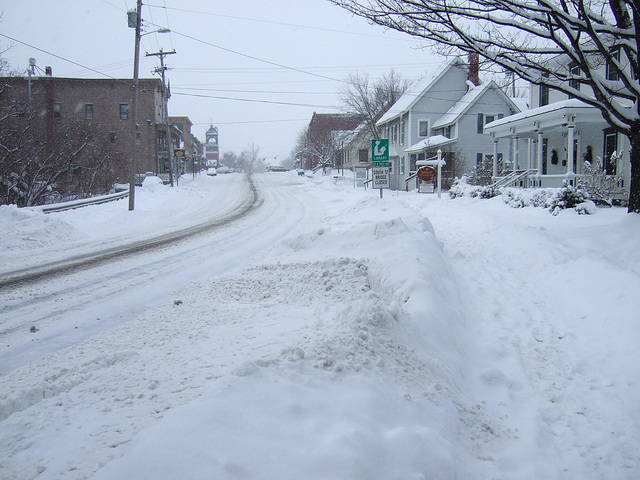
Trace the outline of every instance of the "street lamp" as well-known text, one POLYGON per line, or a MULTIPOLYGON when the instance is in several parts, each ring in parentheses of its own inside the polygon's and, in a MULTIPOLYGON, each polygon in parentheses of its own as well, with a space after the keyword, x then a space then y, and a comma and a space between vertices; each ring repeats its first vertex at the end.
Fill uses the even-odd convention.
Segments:
POLYGON ((134 129, 132 154, 131 157, 129 185, 129 211, 133 211, 135 204, 135 180, 138 132, 137 115, 138 96, 139 84, 139 62, 140 40, 141 36, 151 33, 167 33, 171 31, 166 28, 161 28, 153 32, 141 33, 142 20, 141 16, 142 0, 137 0, 137 4, 136 11, 127 11, 128 22, 128 26, 135 29, 134 69, 133 73, 134 87, 134 97, 132 109, 132 117, 134 129))

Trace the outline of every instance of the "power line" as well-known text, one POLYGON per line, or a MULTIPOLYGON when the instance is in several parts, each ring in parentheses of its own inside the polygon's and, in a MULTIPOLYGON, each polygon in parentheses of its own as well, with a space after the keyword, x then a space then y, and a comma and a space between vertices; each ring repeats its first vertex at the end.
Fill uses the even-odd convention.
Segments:
POLYGON ((212 95, 195 94, 181 93, 173 93, 174 95, 194 97, 238 101, 254 103, 258 103, 271 104, 317 108, 335 109, 340 107, 334 106, 311 104, 307 104, 288 102, 262 100, 233 97, 218 96, 212 95))
POLYGON ((259 124, 272 123, 295 122, 302 122, 300 121, 308 122, 310 118, 305 118, 301 119, 292 119, 270 120, 260 120, 242 121, 220 122, 197 122, 192 125, 208 125, 212 124, 219 125, 236 125, 259 124))
POLYGON ((316 77, 341 83, 346 83, 345 81, 319 74, 314 73, 301 69, 284 65, 266 60, 247 54, 243 53, 211 43, 177 31, 173 31, 171 32, 189 39, 236 55, 237 55, 274 66, 281 68, 316 77))
POLYGON ((83 68, 89 70, 98 74, 112 79, 116 79, 117 78, 109 75, 71 60, 40 48, 22 41, 14 38, 0 32, 0 36, 4 37, 13 41, 19 43, 28 47, 52 56, 59 59, 83 68))
POLYGON ((414 43, 415 39, 400 37, 390 37, 379 35, 362 33, 360 32, 346 31, 306 25, 295 24, 243 17, 207 12, 169 7, 156 5, 146 4, 146 6, 153 8, 157 8, 201 15, 206 15, 239 20, 270 24, 281 26, 286 26, 296 28, 324 31, 332 33, 339 33, 343 34, 377 38, 383 38, 386 40, 391 40, 414 43))

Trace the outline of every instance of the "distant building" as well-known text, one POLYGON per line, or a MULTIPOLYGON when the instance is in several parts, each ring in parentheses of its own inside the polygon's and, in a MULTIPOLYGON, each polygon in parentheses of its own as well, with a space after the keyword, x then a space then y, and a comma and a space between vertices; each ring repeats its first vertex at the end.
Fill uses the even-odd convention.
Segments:
POLYGON ((191 134, 191 128, 193 124, 189 117, 183 116, 169 116, 169 123, 180 132, 179 135, 179 141, 176 148, 184 150, 184 155, 179 158, 179 169, 181 173, 196 172, 196 160, 199 155, 195 141, 195 137, 191 134))
POLYGON ((319 114, 314 112, 308 128, 305 150, 302 154, 301 164, 301 168, 312 169, 322 166, 332 167, 338 167, 342 159, 342 150, 345 144, 345 140, 347 133, 355 131, 361 124, 364 120, 364 116, 355 114, 340 114, 336 113, 328 114, 319 114))
POLYGON ((218 168, 220 166, 219 161, 219 149, 218 128, 211 125, 205 134, 205 151, 207 166, 212 167, 218 168))

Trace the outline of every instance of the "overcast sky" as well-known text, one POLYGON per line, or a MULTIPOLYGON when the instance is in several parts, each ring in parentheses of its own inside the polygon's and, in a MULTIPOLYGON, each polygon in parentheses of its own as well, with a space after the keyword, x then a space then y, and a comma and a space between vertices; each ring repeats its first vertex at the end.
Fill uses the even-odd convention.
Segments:
MULTIPOLYGON (((339 91, 348 74, 367 73, 374 79, 393 69, 405 78, 413 80, 436 68, 443 62, 409 37, 374 26, 323 0, 148 0, 143 4, 142 17, 145 23, 141 46, 140 78, 151 77, 159 62, 157 57, 145 57, 146 53, 175 50, 176 54, 165 57, 172 96, 169 103, 169 115, 187 115, 194 122, 193 133, 202 140, 211 123, 219 128, 221 150, 239 153, 253 143, 267 163, 278 164, 291 152, 298 132, 308 125, 313 112, 326 113, 340 111, 339 91), (170 28, 169 34, 149 33, 160 28, 170 28)), ((29 58, 34 57, 40 70, 51 65, 55 77, 129 78, 133 76, 134 30, 127 27, 126 12, 136 6, 136 0, 0 0, 0 51, 10 47, 4 56, 14 70, 26 71, 29 58)))

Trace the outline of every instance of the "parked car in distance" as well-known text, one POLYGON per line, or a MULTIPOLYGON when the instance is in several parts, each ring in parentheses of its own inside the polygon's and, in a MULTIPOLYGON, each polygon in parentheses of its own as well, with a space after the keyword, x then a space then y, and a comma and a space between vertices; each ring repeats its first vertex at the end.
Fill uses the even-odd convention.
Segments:
POLYGON ((215 176, 217 175, 217 171, 216 168, 208 168, 207 171, 207 175, 210 176, 215 176))
POLYGON ((285 167, 281 166, 268 166, 267 169, 267 171, 276 172, 285 172, 289 170, 285 167))
POLYGON ((235 171, 235 169, 228 167, 223 165, 218 168, 217 169, 217 173, 220 174, 234 173, 235 171))

